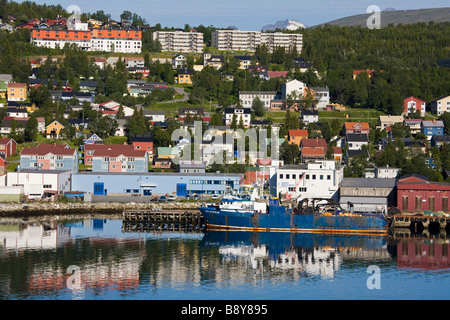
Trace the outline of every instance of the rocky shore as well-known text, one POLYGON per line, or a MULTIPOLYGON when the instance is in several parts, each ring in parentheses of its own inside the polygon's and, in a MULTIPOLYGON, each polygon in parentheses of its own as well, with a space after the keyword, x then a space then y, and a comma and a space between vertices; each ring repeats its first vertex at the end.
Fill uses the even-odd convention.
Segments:
POLYGON ((142 203, 128 202, 130 203, 108 202, 89 203, 85 202, 71 202, 67 203, 55 202, 41 202, 19 203, 6 203, 0 204, 0 217, 31 217, 36 216, 67 215, 81 215, 85 214, 89 215, 94 214, 120 214, 127 209, 165 210, 188 210, 186 211, 196 210, 202 204, 199 202, 179 202, 175 201, 173 202, 156 203, 150 202, 142 203))

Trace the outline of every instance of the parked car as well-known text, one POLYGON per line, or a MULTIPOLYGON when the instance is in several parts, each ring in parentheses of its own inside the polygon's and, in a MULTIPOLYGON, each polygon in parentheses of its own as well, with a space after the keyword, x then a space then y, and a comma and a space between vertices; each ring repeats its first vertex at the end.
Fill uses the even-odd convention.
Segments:
POLYGON ((173 195, 169 195, 167 199, 169 201, 176 201, 177 200, 177 196, 172 194, 173 195))
POLYGON ((196 194, 191 194, 190 196, 189 194, 189 199, 192 200, 200 200, 200 196, 196 194))
POLYGON ((166 195, 162 195, 159 197, 159 201, 161 202, 165 202, 167 199, 166 195))

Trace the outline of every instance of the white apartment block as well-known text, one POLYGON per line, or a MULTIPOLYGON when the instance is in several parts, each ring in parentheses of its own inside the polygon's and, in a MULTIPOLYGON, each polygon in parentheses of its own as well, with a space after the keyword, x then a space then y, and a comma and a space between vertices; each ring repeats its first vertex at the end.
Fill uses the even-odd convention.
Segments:
POLYGON ((197 32, 170 31, 155 31, 152 36, 154 41, 158 40, 161 45, 161 51, 178 52, 203 52, 203 33, 197 32))
POLYGON ((212 34, 212 46, 215 47, 219 50, 226 51, 249 51, 253 52, 256 51, 257 46, 265 44, 270 52, 273 52, 274 48, 278 47, 282 47, 289 49, 296 47, 298 52, 300 52, 302 48, 302 34, 274 33, 264 33, 256 31, 226 30, 215 30, 212 34))
POLYGON ((303 40, 302 34, 298 34, 282 33, 278 32, 276 33, 261 33, 261 44, 265 44, 268 48, 269 52, 273 52, 276 47, 283 47, 288 50, 292 50, 296 46, 297 52, 301 52, 302 48, 303 40))
POLYGON ((339 187, 344 177, 344 170, 343 166, 336 165, 335 160, 321 160, 305 164, 297 165, 288 165, 278 168, 275 175, 271 178, 270 187, 272 196, 278 196, 281 194, 283 200, 285 197, 299 200, 317 198, 337 200, 339 187))
POLYGON ((262 101, 266 109, 270 108, 271 101, 275 98, 276 92, 253 91, 241 91, 243 92, 239 92, 239 98, 241 102, 241 105, 245 108, 251 108, 252 106, 253 100, 257 97, 262 101))
POLYGON ((142 45, 142 31, 133 29, 100 29, 98 28, 88 29, 86 24, 79 23, 72 29, 63 30, 51 29, 32 29, 30 42, 34 45, 53 49, 58 48, 62 48, 67 44, 74 44, 86 51, 100 51, 124 53, 140 53, 142 45))

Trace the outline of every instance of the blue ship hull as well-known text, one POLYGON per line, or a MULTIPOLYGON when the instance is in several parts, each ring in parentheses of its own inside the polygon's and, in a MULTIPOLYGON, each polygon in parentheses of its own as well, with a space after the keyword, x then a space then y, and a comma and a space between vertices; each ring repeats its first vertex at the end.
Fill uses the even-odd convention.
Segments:
POLYGON ((340 215, 326 216, 309 214, 293 214, 288 210, 281 206, 269 206, 269 213, 238 212, 232 210, 228 211, 214 207, 203 207, 199 208, 202 214, 208 229, 215 229, 253 231, 282 232, 301 232, 334 233, 383 234, 387 234, 388 224, 384 217, 379 215, 351 216, 338 216, 340 215))

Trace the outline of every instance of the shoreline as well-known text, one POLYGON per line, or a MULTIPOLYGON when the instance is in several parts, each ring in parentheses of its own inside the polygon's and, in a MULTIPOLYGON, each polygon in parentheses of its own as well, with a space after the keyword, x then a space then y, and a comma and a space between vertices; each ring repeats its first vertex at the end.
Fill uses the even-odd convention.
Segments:
POLYGON ((193 202, 176 202, 154 203, 147 202, 143 203, 139 203, 131 202, 127 203, 115 202, 101 202, 93 203, 79 202, 57 203, 50 202, 46 203, 40 202, 33 202, 29 203, 6 203, 0 204, 0 218, 18 218, 29 217, 50 216, 73 215, 91 215, 96 214, 115 215, 122 214, 123 211, 129 209, 155 210, 156 211, 165 210, 182 211, 180 210, 192 211, 197 210, 201 203, 193 202))

